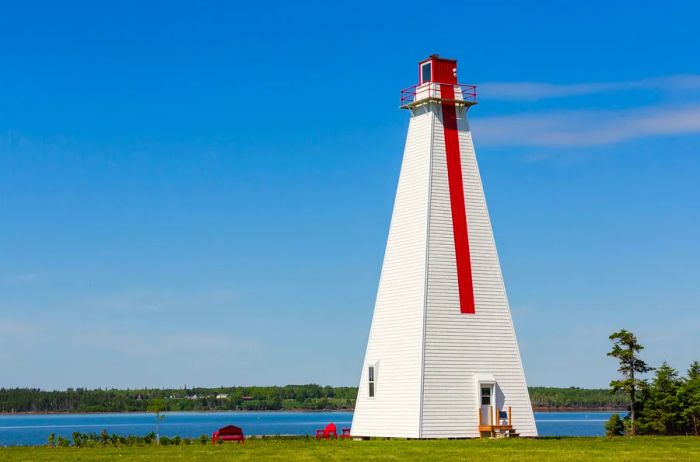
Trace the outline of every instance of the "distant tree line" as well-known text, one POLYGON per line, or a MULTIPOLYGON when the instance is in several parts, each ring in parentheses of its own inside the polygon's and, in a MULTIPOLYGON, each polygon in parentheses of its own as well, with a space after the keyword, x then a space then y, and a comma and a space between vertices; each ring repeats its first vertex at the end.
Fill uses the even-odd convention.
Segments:
POLYGON ((304 385, 201 388, 165 389, 91 389, 79 388, 56 391, 22 388, 0 388, 0 412, 6 413, 23 412, 146 412, 150 404, 155 400, 160 400, 163 411, 266 410, 340 410, 353 408, 357 392, 356 387, 333 387, 311 384, 304 385))
POLYGON ((613 343, 613 349, 607 355, 618 359, 620 378, 610 382, 613 393, 623 392, 628 395, 628 413, 624 418, 614 414, 605 426, 608 436, 631 435, 700 435, 700 362, 694 361, 690 366, 685 376, 681 377, 678 371, 665 362, 657 368, 651 382, 641 376, 655 369, 640 358, 639 352, 644 349, 634 334, 623 329, 610 335, 610 339, 613 343))
MULTIPOLYGON (((26 412, 147 412, 150 403, 157 399, 161 400, 163 411, 268 410, 350 410, 354 408, 357 391, 357 387, 333 387, 311 384, 263 387, 238 387, 159 389, 86 389, 82 388, 53 391, 26 388, 0 389, 0 413, 26 412)), ((534 409, 626 409, 629 404, 623 393, 612 394, 607 390, 567 388, 531 387, 529 391, 534 409)))
POLYGON ((618 410, 627 409, 629 402, 629 398, 623 393, 619 392, 615 393, 611 393, 609 389, 584 389, 576 387, 565 388, 543 387, 529 387, 529 392, 533 408, 546 410, 571 409, 602 410, 618 410))

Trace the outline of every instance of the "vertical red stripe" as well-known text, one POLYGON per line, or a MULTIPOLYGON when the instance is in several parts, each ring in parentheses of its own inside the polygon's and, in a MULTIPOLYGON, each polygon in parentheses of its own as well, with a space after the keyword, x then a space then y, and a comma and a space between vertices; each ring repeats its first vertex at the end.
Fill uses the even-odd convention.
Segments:
POLYGON ((450 85, 441 85, 441 89, 444 135, 446 152, 449 188, 451 207, 460 303, 460 313, 475 314, 475 306, 470 251, 469 246, 466 207, 463 184, 461 160, 457 126, 456 109, 455 103, 443 100, 454 100, 454 87, 450 85))

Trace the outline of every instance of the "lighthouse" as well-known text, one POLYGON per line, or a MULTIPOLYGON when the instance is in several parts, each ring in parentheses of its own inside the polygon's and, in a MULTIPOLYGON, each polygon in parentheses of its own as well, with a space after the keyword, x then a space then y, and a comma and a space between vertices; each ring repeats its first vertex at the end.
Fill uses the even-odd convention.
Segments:
POLYGON ((433 55, 418 64, 418 84, 401 91, 401 105, 411 116, 372 322, 359 385, 351 432, 354 437, 456 438, 506 435, 537 436, 537 432, 471 136, 467 113, 476 103, 476 86, 457 83, 457 61, 433 55))

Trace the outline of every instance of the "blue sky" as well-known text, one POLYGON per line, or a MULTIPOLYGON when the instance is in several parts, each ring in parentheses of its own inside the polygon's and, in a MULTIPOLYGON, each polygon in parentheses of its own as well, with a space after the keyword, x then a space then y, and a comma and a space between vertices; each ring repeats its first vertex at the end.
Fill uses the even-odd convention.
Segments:
POLYGON ((331 4, 295 2, 266 4, 222 2, 21 3, 3 6, 0 24, 0 386, 75 387, 201 386, 306 383, 354 385, 359 378, 409 118, 398 106, 399 89, 415 83, 417 62, 433 52, 460 60, 460 81, 478 84, 480 104, 470 111, 474 138, 528 381, 531 385, 606 386, 617 368, 606 356, 609 333, 623 327, 636 332, 652 365, 664 360, 681 369, 700 356, 700 67, 697 22, 700 6, 693 2, 473 2, 427 8, 425 2, 331 4))

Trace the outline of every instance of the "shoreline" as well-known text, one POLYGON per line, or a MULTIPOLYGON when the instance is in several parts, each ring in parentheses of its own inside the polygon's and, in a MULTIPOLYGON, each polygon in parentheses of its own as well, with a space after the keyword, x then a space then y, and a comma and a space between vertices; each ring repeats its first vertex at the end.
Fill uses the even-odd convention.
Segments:
MULTIPOLYGON (((165 414, 174 413, 226 413, 230 412, 241 413, 282 413, 286 412, 307 413, 332 413, 330 412, 343 413, 354 412, 353 408, 346 409, 327 409, 323 410, 303 409, 263 410, 186 410, 164 411, 165 414)), ((22 411, 18 412, 0 412, 0 416, 45 415, 88 415, 111 414, 151 414, 147 411, 22 411)), ((629 409, 623 408, 601 407, 579 407, 573 408, 533 406, 533 412, 565 413, 574 412, 625 412, 629 409)))

